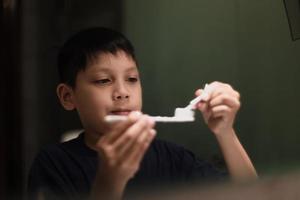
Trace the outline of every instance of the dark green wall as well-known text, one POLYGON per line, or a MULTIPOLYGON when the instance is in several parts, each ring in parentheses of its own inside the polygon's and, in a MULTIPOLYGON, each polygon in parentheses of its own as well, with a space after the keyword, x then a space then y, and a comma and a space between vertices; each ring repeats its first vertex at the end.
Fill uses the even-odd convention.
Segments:
MULTIPOLYGON (((283 1, 273 0, 248 1, 244 0, 221 0, 217 1, 205 0, 188 0, 184 1, 164 0, 141 1, 137 0, 127 0, 124 4, 123 16, 125 32, 135 45, 143 78, 144 94, 144 111, 152 115, 172 115, 175 107, 185 106, 193 96, 194 90, 206 83, 216 80, 231 83, 241 94, 242 106, 236 124, 236 128, 239 136, 260 172, 265 173, 300 167, 300 132, 298 128, 300 121, 300 93, 298 88, 300 84, 300 40, 292 42, 283 1)), ((203 123, 200 114, 196 123, 178 124, 158 124, 158 136, 187 146, 203 157, 208 158, 218 153, 216 142, 203 123)))

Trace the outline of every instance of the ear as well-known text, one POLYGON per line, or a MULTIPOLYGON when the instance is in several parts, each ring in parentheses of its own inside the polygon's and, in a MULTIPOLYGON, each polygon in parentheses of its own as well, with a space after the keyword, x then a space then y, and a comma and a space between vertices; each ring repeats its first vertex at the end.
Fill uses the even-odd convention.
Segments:
POLYGON ((58 98, 59 98, 61 104, 64 108, 64 109, 68 110, 72 110, 76 108, 74 100, 74 96, 73 89, 69 86, 63 83, 62 83, 58 85, 56 90, 58 98))

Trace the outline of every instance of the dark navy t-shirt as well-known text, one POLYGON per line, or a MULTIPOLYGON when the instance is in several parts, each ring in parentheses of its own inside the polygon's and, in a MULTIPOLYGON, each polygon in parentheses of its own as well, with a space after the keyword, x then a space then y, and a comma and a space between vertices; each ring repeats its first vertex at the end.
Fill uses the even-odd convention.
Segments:
MULTIPOLYGON (((56 199, 60 197, 64 199, 79 199, 88 195, 92 186, 95 177, 98 164, 102 164, 97 152, 87 147, 84 142, 84 137, 81 133, 77 138, 63 143, 60 143, 46 147, 38 154, 33 163, 29 174, 28 187, 29 196, 33 199, 42 195, 44 199, 56 199)), ((219 171, 208 162, 198 159, 192 152, 181 146, 168 142, 157 139, 154 139, 146 153, 143 159, 139 170, 134 177, 128 182, 125 193, 133 192, 142 188, 147 189, 155 187, 155 188, 176 183, 191 183, 197 181, 217 180, 224 177, 225 173, 219 171)))

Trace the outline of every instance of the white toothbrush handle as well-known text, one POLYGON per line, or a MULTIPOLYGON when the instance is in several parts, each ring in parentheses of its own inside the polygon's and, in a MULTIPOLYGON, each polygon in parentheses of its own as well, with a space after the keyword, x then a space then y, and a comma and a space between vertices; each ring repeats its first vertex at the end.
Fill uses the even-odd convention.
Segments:
POLYGON ((127 116, 115 115, 108 115, 106 116, 105 117, 105 121, 108 122, 114 122, 123 121, 127 119, 127 116))
MULTIPOLYGON (((156 122, 185 122, 194 121, 194 120, 193 116, 192 118, 184 119, 180 119, 173 117, 169 117, 153 116, 149 116, 156 122)), ((124 121, 128 118, 127 116, 113 115, 108 115, 106 116, 105 117, 105 121, 111 123, 122 121, 124 121)))
POLYGON ((205 84, 205 86, 203 90, 202 94, 190 101, 189 106, 193 106, 192 107, 194 106, 203 99, 204 96, 207 95, 208 91, 208 84, 205 84))

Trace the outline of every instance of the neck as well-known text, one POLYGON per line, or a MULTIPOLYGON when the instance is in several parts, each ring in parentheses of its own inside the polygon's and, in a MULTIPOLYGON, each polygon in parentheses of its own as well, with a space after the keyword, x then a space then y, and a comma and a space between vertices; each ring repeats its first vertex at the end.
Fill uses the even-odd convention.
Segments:
POLYGON ((98 151, 97 144, 97 143, 99 140, 103 135, 103 134, 88 132, 89 131, 85 131, 84 137, 84 141, 87 146, 92 149, 96 151, 98 151))

